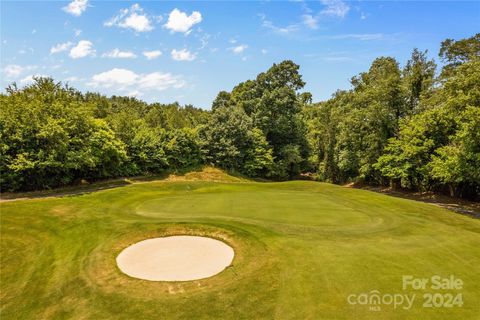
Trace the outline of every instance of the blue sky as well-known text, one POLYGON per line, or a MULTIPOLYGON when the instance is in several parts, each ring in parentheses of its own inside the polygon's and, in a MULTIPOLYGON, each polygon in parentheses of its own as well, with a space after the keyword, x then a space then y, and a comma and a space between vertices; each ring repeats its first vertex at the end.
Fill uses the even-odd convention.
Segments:
POLYGON ((402 64, 406 62, 413 48, 428 49, 431 57, 437 58, 440 42, 447 38, 459 39, 471 36, 480 30, 480 1, 414 1, 352 1, 330 0, 308 1, 155 1, 139 2, 74 0, 70 2, 50 1, 1 1, 1 81, 2 89, 15 80, 20 85, 28 84, 32 75, 51 76, 57 80, 67 81, 73 86, 83 91, 97 91, 105 94, 130 95, 151 102, 177 102, 208 108, 219 90, 229 90, 239 82, 253 78, 276 62, 289 58, 301 66, 301 72, 307 84, 305 89, 313 94, 314 101, 326 100, 335 90, 349 88, 349 78, 367 69, 374 58, 381 56, 393 56, 402 64))

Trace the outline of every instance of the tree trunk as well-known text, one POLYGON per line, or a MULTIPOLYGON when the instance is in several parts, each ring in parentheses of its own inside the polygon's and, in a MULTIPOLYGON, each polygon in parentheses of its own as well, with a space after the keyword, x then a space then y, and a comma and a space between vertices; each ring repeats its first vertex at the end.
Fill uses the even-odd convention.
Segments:
POLYGON ((456 184, 450 184, 448 185, 449 189, 449 193, 451 197, 455 197, 456 195, 456 189, 457 189, 455 185, 456 184))
POLYGON ((390 185, 391 190, 396 191, 400 189, 401 189, 400 181, 395 179, 391 179, 389 183, 390 185))

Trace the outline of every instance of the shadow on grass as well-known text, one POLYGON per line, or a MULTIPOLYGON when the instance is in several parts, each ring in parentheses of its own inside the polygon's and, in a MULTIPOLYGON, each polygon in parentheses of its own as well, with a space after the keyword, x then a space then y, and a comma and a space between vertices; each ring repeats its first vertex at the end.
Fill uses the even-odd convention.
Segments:
POLYGON ((204 181, 227 182, 243 182, 254 181, 261 182, 261 180, 254 180, 235 172, 229 172, 216 168, 208 166, 198 166, 166 171, 161 173, 141 176, 125 177, 115 178, 101 181, 85 182, 78 184, 54 189, 22 192, 10 192, 0 193, 0 202, 51 197, 64 197, 85 194, 103 190, 121 187, 132 184, 137 183, 159 181, 204 181))
POLYGON ((480 219, 480 203, 452 197, 432 192, 416 192, 405 190, 394 190, 390 188, 350 184, 344 186, 347 187, 372 191, 396 197, 428 203, 434 204, 449 210, 465 215, 478 219, 480 219))
POLYGON ((63 197, 84 194, 91 193, 97 191, 115 188, 130 185, 132 182, 125 178, 118 178, 109 180, 70 186, 59 188, 47 190, 43 190, 24 192, 9 192, 0 194, 0 201, 10 201, 28 199, 44 198, 53 197, 63 197))

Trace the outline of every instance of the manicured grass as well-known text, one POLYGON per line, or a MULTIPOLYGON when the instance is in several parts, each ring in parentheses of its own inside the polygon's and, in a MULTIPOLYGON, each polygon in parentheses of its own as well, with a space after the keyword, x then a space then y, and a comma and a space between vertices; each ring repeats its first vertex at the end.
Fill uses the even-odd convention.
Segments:
POLYGON ((16 201, 1 203, 1 319, 15 319, 278 319, 478 319, 480 311, 480 222, 431 205, 333 185, 313 182, 258 183, 232 180, 228 182, 194 181, 162 181, 132 184, 124 187, 68 197, 16 201), (207 235, 224 240, 234 247, 236 254, 233 265, 217 276, 199 281, 168 283, 144 281, 130 278, 119 271, 115 263, 115 256, 129 244, 148 238, 172 234, 207 235), (422 308, 423 294, 434 290, 402 290, 402 275, 426 278, 436 275, 447 277, 452 275, 463 280, 463 290, 438 290, 442 293, 463 293, 463 307, 443 308, 422 308), (410 310, 383 304, 379 311, 370 310, 368 305, 350 305, 346 299, 351 294, 368 293, 373 290, 393 294, 416 294, 416 301, 410 310))

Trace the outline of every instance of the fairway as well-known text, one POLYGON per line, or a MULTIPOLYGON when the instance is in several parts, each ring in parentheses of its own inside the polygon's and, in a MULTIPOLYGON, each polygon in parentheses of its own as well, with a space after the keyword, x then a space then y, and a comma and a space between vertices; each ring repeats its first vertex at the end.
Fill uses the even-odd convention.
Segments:
POLYGON ((213 318, 234 319, 476 319, 480 313, 480 222, 432 205, 329 184, 305 181, 266 183, 236 180, 229 181, 158 181, 137 183, 113 189, 59 198, 33 199, 1 203, 1 319, 208 319, 213 318), (142 240, 173 235, 206 236, 223 241, 234 249, 235 255, 231 265, 214 277, 186 282, 157 282, 132 278, 119 271, 115 258, 127 247, 142 240), (347 297, 375 291, 381 294, 415 294, 415 300, 409 309, 391 304, 350 304, 347 297), (402 288, 402 277, 410 275, 415 278, 448 277, 452 275, 463 282, 462 289, 448 290, 402 288), (462 293, 463 305, 450 307, 424 307, 424 293, 462 293))

